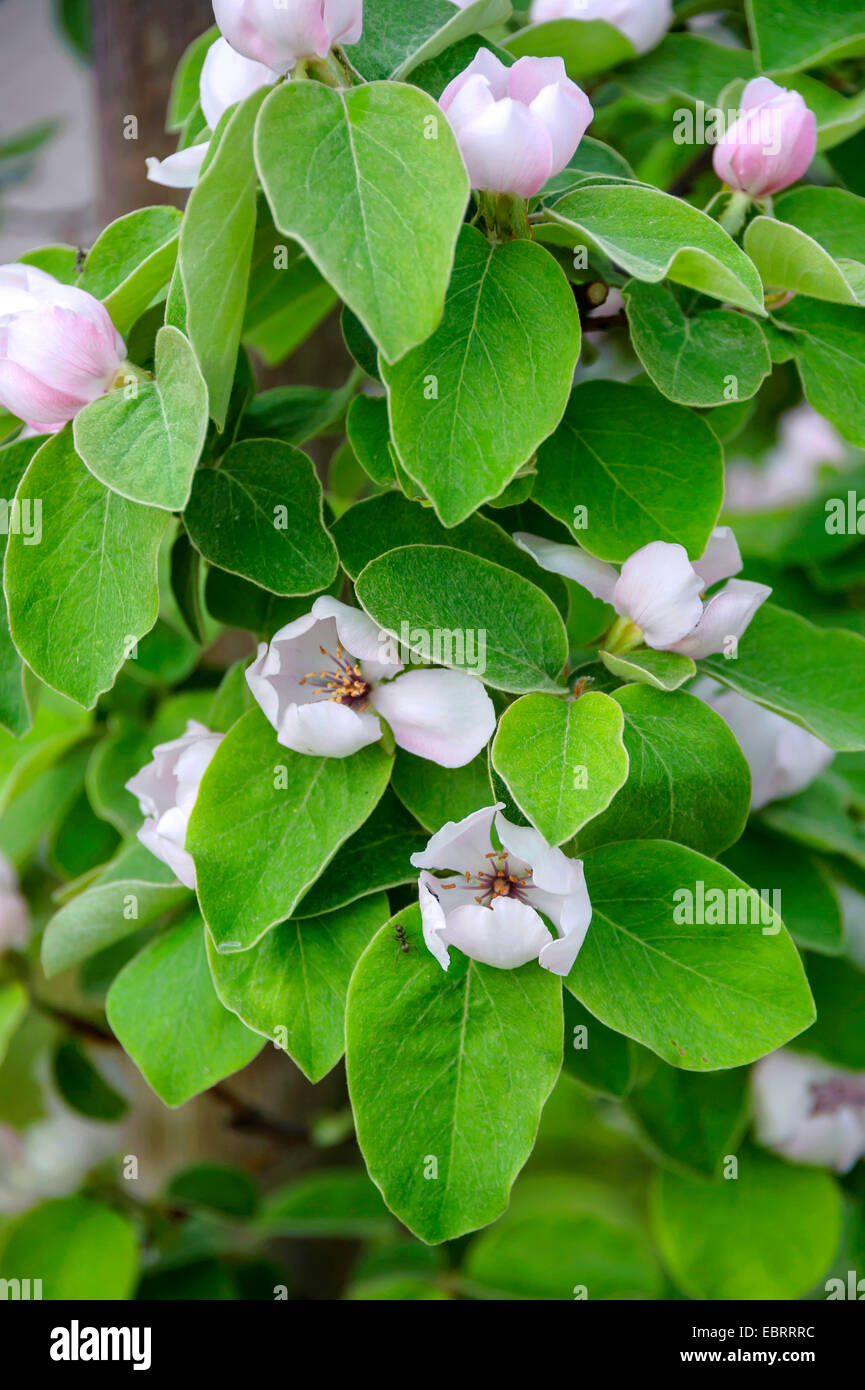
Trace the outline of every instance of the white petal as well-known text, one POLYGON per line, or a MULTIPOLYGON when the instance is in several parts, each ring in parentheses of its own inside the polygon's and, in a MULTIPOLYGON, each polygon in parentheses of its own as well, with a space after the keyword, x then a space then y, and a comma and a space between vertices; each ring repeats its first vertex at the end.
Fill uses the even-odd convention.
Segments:
POLYGON ((534 909, 512 897, 500 897, 493 900, 491 907, 477 905, 460 907, 447 915, 443 937, 447 944, 456 947, 472 959, 500 969, 513 969, 538 958, 541 951, 554 941, 550 933, 534 909))
POLYGON ((326 595, 316 599, 312 607, 312 615, 319 620, 334 619, 342 647, 355 658, 363 663, 364 674, 371 680, 380 679, 394 674, 403 669, 403 663, 395 657, 395 640, 362 610, 345 604, 334 598, 326 595))
POLYGON ((587 933, 591 920, 592 912, 582 861, 569 858, 561 849, 549 846, 534 828, 514 825, 499 814, 496 819, 496 827, 500 838, 506 849, 532 869, 532 886, 527 890, 531 905, 550 919, 560 932, 560 937, 545 947, 540 956, 540 964, 554 973, 567 975, 573 966, 587 933))
POLYGON ((441 669, 426 670, 414 669, 375 689, 372 693, 370 703, 391 727, 397 744, 411 753, 450 768, 463 766, 474 758, 488 742, 496 726, 495 708, 481 681, 461 672, 441 669))
POLYGON ((446 923, 445 914, 434 891, 438 882, 430 875, 421 873, 419 880, 419 902, 422 918, 424 940, 428 949, 445 971, 449 968, 449 955, 443 936, 446 923))
POLYGON ((644 633, 646 644, 653 648, 667 648, 693 630, 700 618, 702 611, 701 592, 704 584, 690 564, 685 549, 681 545, 658 541, 645 545, 625 561, 613 597, 614 606, 619 614, 631 619, 644 633))
POLYGON ((529 198, 537 193, 550 176, 553 162, 553 144, 544 122, 523 105, 509 98, 504 98, 457 125, 455 131, 473 188, 529 198))
POLYGON ((381 736, 380 722, 375 715, 367 711, 359 713, 340 703, 328 700, 312 703, 290 704, 281 717, 277 735, 279 743, 295 752, 312 756, 340 758, 351 756, 362 748, 377 742, 381 736))
POLYGON ((202 111, 210 129, 215 130, 221 117, 229 107, 244 100, 262 87, 275 83, 278 75, 265 65, 243 56, 230 46, 225 38, 220 37, 209 48, 202 67, 200 82, 200 95, 202 111))
POLYGON ((740 639, 759 607, 770 597, 772 590, 765 585, 734 579, 708 601, 696 627, 689 635, 668 645, 668 649, 699 659, 722 652, 729 638, 740 639))
POLYGON ((707 589, 720 580, 729 578, 739 573, 743 566, 741 555, 734 533, 730 527, 724 526, 714 530, 703 555, 699 560, 693 563, 693 567, 704 583, 704 588, 707 589))
POLYGON ((492 852, 491 829, 496 812, 503 808, 503 803, 497 803, 490 807, 480 809, 458 822, 448 822, 430 838, 424 851, 412 853, 410 862, 414 867, 428 869, 474 874, 488 867, 487 856, 492 852))
POLYGON ((468 84, 478 77, 484 78, 493 99, 499 99, 506 96, 508 91, 508 69, 488 48, 480 47, 471 63, 449 83, 442 94, 439 103, 444 111, 449 112, 456 98, 468 84))
POLYGON ((181 848, 172 840, 159 833, 158 822, 148 817, 137 833, 137 838, 155 857, 168 866, 184 886, 193 890, 196 886, 196 878, 194 862, 188 852, 181 848))
POLYGON ((731 729, 749 765, 752 779, 751 810, 757 810, 774 800, 790 796, 804 789, 832 763, 835 752, 814 735, 776 713, 726 689, 710 697, 709 702, 731 729))
POLYGON ((612 602, 615 588, 620 575, 612 564, 597 559, 578 547, 548 540, 531 534, 519 532, 514 534, 513 538, 519 548, 529 554, 545 570, 570 578, 579 584, 595 597, 606 602, 612 602))
POLYGON ((148 180, 165 187, 184 189, 193 188, 198 180, 203 162, 209 147, 209 141, 182 149, 161 161, 153 156, 146 159, 148 180))

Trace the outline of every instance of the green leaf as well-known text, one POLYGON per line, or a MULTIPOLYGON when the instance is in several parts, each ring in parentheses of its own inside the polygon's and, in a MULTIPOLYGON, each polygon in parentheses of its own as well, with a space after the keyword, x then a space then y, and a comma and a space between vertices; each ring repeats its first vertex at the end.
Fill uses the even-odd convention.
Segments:
POLYGON ((803 947, 835 955, 842 950, 843 926, 839 903, 830 881, 817 860, 807 854, 791 853, 791 847, 785 839, 768 833, 758 825, 752 825, 745 836, 723 854, 723 861, 737 876, 758 890, 770 885, 781 892, 785 924, 796 942, 803 947))
POLYGON ((347 414, 346 427, 348 442, 362 468, 381 487, 392 487, 395 481, 395 472, 391 452, 391 442, 387 403, 385 399, 360 395, 355 398, 347 414))
POLYGON ((815 239, 797 226, 773 217, 759 216, 750 223, 745 234, 745 245, 767 289, 791 291, 821 300, 850 305, 865 304, 865 265, 856 260, 839 262, 815 239))
POLYGON ((131 386, 113 390, 92 402, 76 415, 73 428, 76 451, 93 475, 113 491, 130 500, 172 511, 185 507, 207 432, 207 388, 190 344, 178 329, 165 325, 156 338, 156 380, 131 379, 131 386))
POLYGON ((585 857, 586 878, 593 910, 592 924, 566 986, 604 1024, 637 1040, 672 1064, 695 1072, 744 1065, 785 1043, 813 1022, 813 1005, 798 955, 779 918, 725 868, 687 848, 664 841, 635 841, 598 848, 585 857), (736 919, 718 924, 700 919, 716 916, 736 919))
POLYGON ((220 124, 219 138, 214 138, 200 179, 190 195, 181 232, 178 267, 185 305, 185 328, 208 387, 210 413, 220 430, 225 423, 245 311, 248 275, 255 232, 257 177, 252 155, 252 130, 268 88, 263 88, 234 108, 220 124))
POLYGON ((407 954, 398 947, 392 922, 382 928, 360 959, 350 985, 346 1029, 348 1078, 358 1137, 370 1174, 394 1214, 427 1244, 452 1239, 495 1219, 506 1208, 510 1187, 532 1149, 541 1110, 560 1070, 562 1017, 559 980, 533 964, 514 971, 494 970, 454 952, 446 975, 424 946, 417 906, 398 916, 411 945, 407 954))
POLYGON ((841 1204, 837 1185, 829 1174, 816 1169, 793 1166, 751 1148, 739 1157, 738 1177, 713 1183, 664 1171, 658 1173, 652 1197, 652 1223, 663 1257, 675 1281, 688 1298, 715 1300, 789 1300, 803 1297, 827 1271, 837 1250, 841 1227, 841 1204))
POLYGON ((647 1140, 651 1150, 672 1167, 710 1177, 720 1177, 723 1161, 737 1150, 748 1121, 747 1070, 740 1068, 708 1074, 697 1074, 661 1064, 656 1067, 649 1079, 631 1090, 625 1106, 647 1140))
POLYGON ((410 862, 410 855, 424 848, 424 837, 418 825, 413 822, 391 791, 387 790, 369 817, 341 848, 338 858, 311 887, 298 905, 294 916, 304 918, 334 911, 368 894, 414 881, 417 875, 410 862))
MULTIPOLYGON (((32 715, 25 679, 25 666, 11 637, 5 596, 0 603, 0 725, 18 739, 31 729, 32 715)), ((10 504, 29 463, 42 441, 38 440, 19 441, 0 449, 0 497, 10 504)), ((8 510, 5 514, 6 525, 0 530, 0 566, 4 560, 12 518, 8 510)), ((22 517, 21 522, 32 526, 36 516, 22 517)))
POLYGON ((112 1123, 119 1121, 128 1111, 128 1102, 105 1079, 75 1039, 69 1037, 60 1043, 53 1060, 53 1081, 62 1099, 75 1111, 94 1121, 112 1123))
POLYGON ((525 56, 540 57, 561 57, 564 61, 568 76, 577 83, 635 59, 635 50, 631 42, 612 24, 600 19, 581 20, 575 18, 555 20, 533 25, 518 31, 506 40, 507 51, 518 59, 525 56))
POLYGON ((189 890, 176 882, 173 875, 140 846, 140 855, 134 860, 122 859, 124 877, 98 880, 62 906, 49 921, 42 939, 42 966, 47 978, 51 978, 164 916, 167 912, 189 900, 189 890), (145 857, 150 864, 140 863, 145 857))
POLYGON ((568 194, 548 209, 547 215, 556 225, 550 236, 545 231, 542 238, 573 247, 583 237, 634 277, 654 283, 668 278, 736 307, 764 315, 762 287, 755 267, 730 236, 714 220, 684 201, 644 184, 588 186, 568 194))
POLYGON ((210 1211, 241 1219, 253 1217, 258 1204, 258 1190, 255 1180, 243 1170, 224 1163, 202 1163, 186 1167, 172 1176, 166 1190, 166 1200, 173 1206, 182 1206, 210 1211))
POLYGON ((247 409, 241 422, 239 436, 240 440, 270 438, 298 446, 316 437, 335 433, 356 387, 354 379, 350 377, 347 386, 334 390, 317 387, 279 387, 260 393, 247 409))
POLYGON ((604 1026, 566 989, 564 995, 564 1070, 582 1085, 603 1095, 620 1099, 628 1093, 634 1083, 637 1066, 637 1047, 629 1038, 604 1026))
POLYGON ((367 329, 388 361, 393 361, 430 336, 441 318, 455 245, 468 198, 468 177, 449 125, 432 99, 414 88, 379 82, 340 92, 312 82, 296 81, 276 87, 264 104, 256 133, 256 157, 261 178, 277 227, 297 241, 367 329))
POLYGON ((435 833, 449 820, 458 821, 475 811, 491 804, 492 796, 486 751, 480 754, 468 764, 456 769, 446 769, 433 762, 397 749, 392 780, 393 790, 411 813, 428 832, 435 833))
POLYGON ((268 640, 283 626, 310 610, 309 598, 280 598, 248 581, 219 569, 209 567, 205 582, 205 604, 208 614, 214 619, 230 627, 245 629, 268 640))
POLYGON ((392 1236, 394 1228, 393 1221, 374 1186, 362 1172, 335 1170, 309 1174, 270 1194, 264 1200, 254 1224, 255 1231, 264 1237, 333 1238, 368 1240, 392 1236))
POLYGON ((758 324, 741 313, 718 309, 687 316, 668 287, 631 280, 624 291, 633 345, 650 378, 666 397, 683 405, 709 407, 754 397, 772 366, 766 340, 758 324))
POLYGON ((168 929, 143 949, 117 976, 106 998, 106 1012, 112 1031, 165 1105, 175 1108, 248 1064, 262 1048, 264 1042, 223 1006, 215 992, 207 962, 206 933, 200 916, 194 911, 181 923, 168 929))
POLYGON ((550 845, 559 845, 571 839, 586 823, 605 810, 628 777, 628 757, 623 742, 624 717, 620 706, 606 694, 588 692, 576 700, 564 700, 544 695, 526 695, 509 707, 503 715, 491 751, 492 762, 519 807, 550 845))
POLYGON ((691 658, 679 653, 644 649, 635 649, 622 654, 599 651, 600 660, 611 673, 624 681, 642 683, 655 689, 670 692, 675 691, 696 674, 696 664, 691 658))
MULTIPOLYGON (((702 102, 709 107, 715 107, 725 89, 739 79, 743 83, 757 75, 753 55, 748 49, 730 46, 693 33, 671 33, 658 46, 621 71, 618 78, 627 90, 650 102, 665 102, 672 96, 683 98, 690 103, 702 102)), ((674 141, 678 136, 679 124, 686 135, 693 134, 693 111, 675 112, 674 141)), ((712 113, 704 113, 710 121, 712 113)), ((730 109, 725 101, 724 109, 730 109)))
POLYGON ((203 779, 185 842, 196 863, 199 901, 218 949, 225 951, 249 950, 268 929, 289 918, 303 895, 351 835, 363 824, 381 797, 389 777, 391 761, 375 744, 348 758, 315 758, 294 753, 280 746, 270 725, 257 706, 239 721, 222 741, 203 779))
POLYGON ((796 1045, 803 1052, 817 1055, 830 1063, 856 1071, 865 1070, 865 972, 847 959, 813 955, 808 958, 807 969, 817 1008, 817 1020, 796 1045))
POLYGON ((28 995, 22 984, 16 982, 0 985, 0 1064, 5 1057, 10 1040, 27 1011, 28 1005, 28 995))
POLYGON ((432 59, 456 42, 507 19, 511 13, 511 0, 469 0, 456 14, 450 0, 429 0, 420 8, 414 0, 366 0, 363 17, 363 33, 360 41, 346 49, 351 65, 368 81, 390 77, 402 80, 422 62, 432 59))
POLYGON ((477 556, 439 546, 413 545, 391 551, 368 564, 356 581, 356 595, 370 616, 410 650, 439 664, 472 672, 494 687, 516 693, 553 689, 567 657, 566 635, 560 616, 547 596, 522 577, 477 556))
POLYGON ((773 323, 780 329, 798 368, 806 396, 811 405, 837 427, 844 437, 859 447, 865 446, 865 309, 832 304, 804 297, 799 297, 773 314, 773 323))
POLYGON ((18 500, 42 503, 42 544, 31 548, 21 534, 10 536, 6 557, 5 578, 12 636, 18 651, 41 680, 90 709, 101 693, 111 687, 132 646, 155 624, 158 608, 157 557, 166 519, 163 512, 131 502, 100 485, 73 451, 72 431, 68 428, 44 444, 33 459, 18 489, 18 500))
POLYGON ((496 1225, 471 1244, 464 1270, 470 1294, 501 1299, 572 1300, 577 1297, 595 1301, 659 1298, 661 1277, 647 1234, 628 1209, 613 1203, 603 1189, 597 1191, 574 1177, 547 1176, 521 1181, 510 1208, 496 1225))
POLYGON ((7 1236, 0 1258, 0 1277, 9 1280, 41 1280, 41 1298, 53 1301, 122 1301, 132 1297, 138 1265, 136 1237, 130 1220, 111 1208, 81 1196, 70 1196, 35 1207, 16 1220, 7 1236))
POLYGON ((247 440, 229 447, 216 468, 203 468, 198 471, 183 518, 194 545, 207 560, 224 570, 250 580, 269 591, 285 596, 310 594, 325 588, 335 577, 338 562, 335 545, 323 525, 322 490, 311 459, 290 445, 274 440, 247 440))
POLYGON ((381 365, 388 393, 393 440, 404 468, 430 498, 446 527, 463 522, 480 504, 498 495, 557 425, 566 406, 580 347, 579 317, 573 295, 560 267, 544 248, 523 239, 493 246, 476 228, 465 227, 460 236, 442 323, 432 337, 393 366, 381 365))
MULTIPOLYGON (((630 764, 627 782, 614 798, 610 808, 579 832, 578 843, 581 852, 606 843, 635 839, 671 840, 713 857, 740 838, 748 816, 751 781, 748 766, 729 727, 710 706, 686 692, 664 693, 644 684, 632 684, 612 693, 624 712, 624 744, 630 764)), ((754 886, 777 886, 775 877, 754 886)))
POLYGON ((767 603, 760 608, 748 628, 735 661, 714 655, 700 664, 704 670, 729 687, 801 725, 840 752, 865 748, 865 710, 861 697, 865 676, 865 640, 850 631, 818 627, 795 614, 767 603))
POLYGON ((815 781, 802 793, 773 803, 764 808, 760 819, 771 828, 810 848, 827 853, 843 855, 865 869, 865 827, 856 808, 851 806, 842 786, 824 776, 815 781))
POLYGON ((216 26, 212 26, 188 45, 181 58, 173 77, 165 129, 171 133, 177 133, 182 129, 199 100, 201 72, 208 50, 220 35, 216 26))
POLYGON ((342 566, 354 581, 368 563, 390 550, 415 544, 447 546, 473 554, 514 571, 544 591, 562 612, 566 611, 567 601, 563 583, 559 577, 542 570, 533 559, 518 547, 500 525, 483 515, 474 515, 458 526, 448 529, 442 526, 431 508, 420 506, 393 490, 353 505, 332 527, 342 566))
POLYGON ((642 546, 656 539, 683 544, 693 560, 702 556, 718 517, 723 497, 723 452, 707 421, 663 397, 655 388, 602 380, 583 382, 573 390, 563 421, 550 440, 540 447, 533 500, 570 528, 575 528, 580 544, 599 558, 621 563, 642 546), (584 526, 581 507, 587 509, 584 526))
POLYGON ((816 66, 820 63, 854 56, 865 52, 865 21, 860 0, 832 0, 832 4, 821 8, 802 5, 796 0, 747 0, 746 8, 752 40, 760 70, 770 72, 816 66))
POLYGON ((182 217, 178 209, 165 206, 138 209, 114 221, 102 232, 87 255, 78 286, 103 302, 121 337, 126 335, 171 279, 177 256, 182 217))
POLYGON ((330 914, 288 920, 270 930, 252 950, 228 955, 219 952, 209 940, 208 952, 214 983, 221 1000, 249 1028, 271 1040, 289 1055, 311 1082, 319 1082, 337 1063, 344 1052, 345 1012, 349 981, 358 959, 377 930, 390 915, 386 896, 379 892, 330 914))

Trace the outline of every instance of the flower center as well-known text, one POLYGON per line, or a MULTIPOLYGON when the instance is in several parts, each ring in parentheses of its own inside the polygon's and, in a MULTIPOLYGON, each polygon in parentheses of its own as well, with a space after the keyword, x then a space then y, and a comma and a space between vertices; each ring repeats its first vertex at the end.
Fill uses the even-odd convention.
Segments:
MULTIPOLYGON (((511 873, 507 851, 489 853, 485 856, 490 862, 490 868, 475 875, 464 873, 467 886, 481 890, 476 895, 476 901, 485 906, 491 906, 494 899, 502 897, 512 897, 523 903, 528 903, 527 892, 534 886, 530 881, 533 872, 529 869, 520 874, 511 873)), ((453 887, 457 885, 443 885, 443 887, 453 887)))
POLYGON ((327 700, 348 706, 357 712, 362 712, 368 708, 370 686, 363 676, 359 665, 338 645, 336 657, 320 647, 321 653, 333 663, 334 669, 307 673, 299 683, 300 685, 311 684, 316 692, 327 696, 327 700))
POLYGON ((813 1105, 811 1113, 813 1116, 831 1114, 844 1107, 865 1108, 865 1079, 838 1076, 823 1082, 811 1083, 811 1091, 813 1098, 813 1105))

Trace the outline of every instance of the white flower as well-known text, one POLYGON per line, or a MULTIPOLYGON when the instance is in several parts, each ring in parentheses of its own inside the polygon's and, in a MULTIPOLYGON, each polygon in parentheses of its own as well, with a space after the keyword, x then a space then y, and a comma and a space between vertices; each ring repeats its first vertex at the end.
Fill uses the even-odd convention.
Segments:
MULTIPOLYGON (((245 57, 234 50, 224 38, 218 38, 207 52, 200 77, 200 97, 203 114, 211 131, 215 130, 223 114, 233 105, 244 100, 262 87, 272 85, 279 75, 264 64, 245 57)), ((153 156, 146 160, 148 179, 162 186, 180 188, 191 188, 197 182, 203 162, 209 148, 209 140, 178 151, 161 162, 153 156)))
POLYGON ((637 53, 647 52, 658 44, 671 26, 673 19, 672 0, 533 0, 529 19, 533 24, 562 19, 603 20, 615 27, 631 42, 637 53))
POLYGON ((381 716, 390 725, 396 744, 408 751, 446 767, 459 767, 472 760, 488 741, 495 727, 495 709, 481 682, 461 672, 442 669, 416 669, 404 673, 391 641, 366 614, 325 595, 315 600, 310 613, 286 625, 266 644, 261 644, 256 661, 245 674, 253 696, 276 731, 279 743, 298 753, 324 757, 347 757, 382 738, 381 716))
POLYGON ((772 594, 766 585, 732 579, 704 603, 701 595, 716 582, 739 572, 743 565, 735 538, 729 527, 716 528, 702 557, 692 565, 683 546, 659 541, 649 543, 630 556, 619 570, 575 546, 550 541, 525 533, 517 533, 513 539, 545 569, 571 578, 596 597, 613 605, 620 616, 632 622, 639 631, 638 638, 651 648, 672 651, 700 659, 722 651, 729 638, 740 639, 760 605, 772 594))
POLYGON ((865 1074, 847 1071, 819 1059, 784 1049, 762 1059, 754 1067, 752 1077, 757 1137, 760 1143, 775 1150, 794 1162, 830 1167, 841 1173, 848 1172, 865 1153, 865 1074))
POLYGON ((808 404, 804 403, 785 413, 781 420, 778 445, 769 451, 762 466, 743 460, 735 460, 727 467, 725 481, 725 507, 735 512, 764 511, 791 505, 809 499, 817 487, 821 467, 825 465, 843 466, 851 458, 844 442, 831 424, 808 404))
POLYGON ((710 690, 695 689, 694 693, 705 699, 730 727, 749 765, 752 779, 751 811, 756 811, 772 801, 791 796, 805 789, 830 765, 835 756, 834 751, 816 736, 780 715, 730 690, 724 689, 709 681, 710 690))
POLYGON ((146 819, 137 837, 155 856, 169 867, 186 887, 195 889, 195 868, 191 857, 185 849, 186 834, 202 778, 223 736, 212 732, 198 722, 189 720, 184 736, 153 748, 153 760, 126 783, 126 788, 139 799, 140 809, 146 819))
POLYGON ((363 0, 213 0, 214 15, 221 32, 238 52, 267 65, 284 75, 300 61, 315 58, 324 59, 333 45, 354 45, 362 38, 363 0))
POLYGON ((0 957, 6 951, 12 949, 23 949, 27 944, 30 933, 30 916, 27 903, 19 891, 17 875, 14 868, 4 855, 0 852, 0 957))
POLYGON ((536 958, 542 967, 562 977, 570 972, 588 931, 592 913, 582 862, 568 858, 559 848, 551 848, 533 828, 515 826, 501 815, 502 803, 475 812, 459 822, 450 822, 433 835, 424 851, 410 856, 412 865, 423 870, 419 878, 419 896, 425 944, 445 971, 449 965, 448 947, 453 946, 474 960, 502 969, 514 969, 536 958), (551 920, 561 935, 553 937, 540 914, 551 920), (491 832, 494 820, 502 851, 492 845, 491 832), (427 870, 452 871, 447 878, 437 878, 427 870))

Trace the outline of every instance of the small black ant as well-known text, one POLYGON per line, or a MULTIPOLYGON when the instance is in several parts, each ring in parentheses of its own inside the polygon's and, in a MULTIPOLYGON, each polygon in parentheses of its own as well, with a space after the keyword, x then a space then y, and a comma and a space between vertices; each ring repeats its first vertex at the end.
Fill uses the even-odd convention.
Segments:
POLYGON ((409 943, 406 938, 406 931, 404 925, 398 924, 395 929, 397 939, 403 953, 409 952, 411 948, 409 943))

